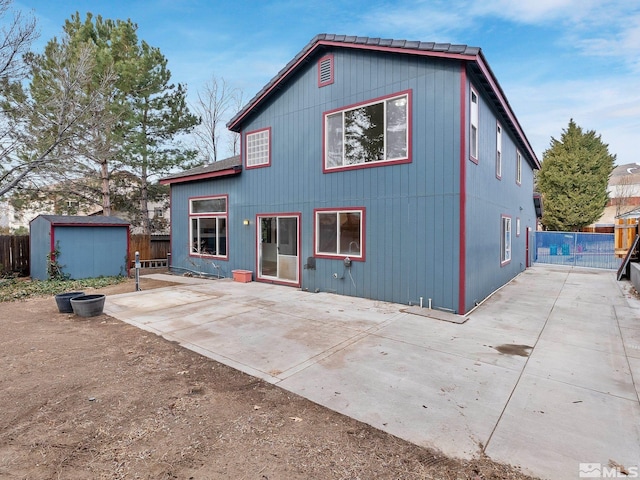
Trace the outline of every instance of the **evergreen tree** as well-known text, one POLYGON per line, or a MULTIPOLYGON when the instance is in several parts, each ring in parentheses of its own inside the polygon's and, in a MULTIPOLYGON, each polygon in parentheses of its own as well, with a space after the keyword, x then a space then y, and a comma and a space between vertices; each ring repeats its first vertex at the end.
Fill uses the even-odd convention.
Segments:
POLYGON ((70 38, 80 43, 94 41, 99 53, 96 62, 99 67, 97 74, 107 69, 113 69, 117 77, 112 110, 119 119, 113 130, 112 143, 114 156, 121 174, 127 172, 133 175, 127 188, 131 190, 131 202, 125 203, 135 218, 139 218, 144 232, 149 234, 150 228, 148 208, 150 187, 157 177, 177 168, 188 168, 194 165, 195 151, 182 146, 178 139, 182 135, 190 132, 200 120, 190 112, 186 104, 186 91, 183 85, 170 83, 171 74, 167 67, 167 60, 158 48, 153 47, 137 38, 137 26, 129 20, 110 20, 88 14, 83 23, 77 13, 65 25, 65 31, 70 38))
POLYGON ((601 137, 591 130, 585 132, 571 119, 568 126, 564 131, 559 141, 552 137, 550 147, 544 152, 542 167, 537 177, 537 187, 543 196, 544 204, 542 223, 547 230, 568 231, 577 231, 600 218, 608 201, 607 187, 610 175, 614 167, 615 155, 611 155, 608 150, 608 145, 602 142, 601 137))

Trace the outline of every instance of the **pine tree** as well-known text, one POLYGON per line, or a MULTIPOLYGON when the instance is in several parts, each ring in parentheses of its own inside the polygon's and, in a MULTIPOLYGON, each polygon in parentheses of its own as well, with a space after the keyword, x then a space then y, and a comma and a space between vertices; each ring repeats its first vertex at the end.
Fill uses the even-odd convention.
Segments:
POLYGON ((611 155, 608 150, 608 145, 602 142, 601 137, 591 130, 585 132, 571 119, 560 140, 552 137, 550 147, 544 152, 542 166, 537 178, 537 186, 543 196, 544 207, 542 223, 547 230, 566 231, 577 231, 600 218, 608 201, 607 185, 615 162, 615 155, 611 155))

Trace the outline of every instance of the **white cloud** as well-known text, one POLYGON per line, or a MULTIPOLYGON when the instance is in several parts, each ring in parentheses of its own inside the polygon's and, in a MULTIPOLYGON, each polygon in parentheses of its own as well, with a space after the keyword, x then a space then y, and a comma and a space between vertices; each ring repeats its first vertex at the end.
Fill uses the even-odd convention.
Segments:
POLYGON ((594 81, 588 79, 573 81, 551 81, 543 83, 515 85, 511 90, 510 101, 538 157, 542 159, 543 152, 548 148, 552 137, 559 139, 571 118, 585 130, 593 130, 602 137, 602 141, 609 145, 609 152, 617 155, 617 164, 633 163, 638 160, 636 145, 637 132, 640 128, 640 94, 632 89, 635 79, 631 76, 623 80, 610 78, 594 81))
POLYGON ((425 3, 421 2, 405 4, 401 6, 395 5, 382 5, 376 9, 372 9, 353 20, 353 27, 358 31, 363 30, 371 32, 377 36, 414 40, 439 41, 454 41, 451 36, 458 36, 458 32, 472 25, 473 20, 469 15, 465 1, 453 4, 430 1, 425 3), (402 36, 397 36, 397 32, 403 32, 402 36))
POLYGON ((572 22, 582 21, 590 16, 604 4, 611 3, 612 0, 605 1, 599 0, 521 0, 517 1, 507 0, 495 0, 491 2, 477 2, 469 6, 474 15, 483 16, 496 16, 511 21, 527 24, 548 24, 553 21, 572 22))

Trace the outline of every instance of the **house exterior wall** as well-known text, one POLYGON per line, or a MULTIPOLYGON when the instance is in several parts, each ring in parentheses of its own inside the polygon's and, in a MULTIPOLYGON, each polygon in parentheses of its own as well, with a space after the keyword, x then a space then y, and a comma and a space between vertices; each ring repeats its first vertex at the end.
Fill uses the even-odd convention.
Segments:
POLYGON ((229 194, 229 260, 213 260, 229 272, 237 268, 256 270, 256 215, 262 213, 295 212, 301 214, 302 264, 313 255, 314 209, 325 208, 361 207, 365 209, 365 234, 366 262, 353 261, 350 278, 334 279, 333 273, 344 276, 343 260, 317 258, 315 270, 302 269, 301 287, 402 303, 431 298, 434 306, 455 310, 458 299, 459 149, 460 63, 373 52, 357 52, 338 49, 334 51, 335 82, 319 89, 315 62, 311 62, 275 97, 243 126, 243 133, 271 127, 271 165, 264 168, 245 169, 239 177, 172 185, 172 259, 174 266, 208 268, 205 260, 188 256, 188 199, 195 196, 229 194), (411 91, 411 163, 323 173, 323 112, 408 90, 411 91), (241 224, 245 218, 251 221, 249 228, 241 224))
POLYGON ((243 170, 239 175, 171 184, 172 262, 176 267, 211 273, 223 272, 228 278, 235 268, 257 271, 259 214, 299 214, 301 266, 314 256, 315 209, 359 208, 365 212, 364 261, 354 261, 348 271, 341 260, 315 257, 315 269, 300 268, 300 287, 312 291, 325 291, 405 304, 431 300, 433 307, 463 314, 526 267, 527 226, 536 229, 533 202, 533 171, 522 150, 522 182, 516 184, 516 145, 505 119, 500 119, 503 129, 502 149, 503 163, 501 179, 496 178, 495 167, 497 113, 479 85, 479 153, 477 163, 469 159, 468 131, 470 78, 463 61, 332 47, 315 54, 288 79, 285 85, 242 120, 243 170), (403 92, 410 92, 409 136, 410 162, 338 171, 323 170, 323 127, 324 113, 403 92), (228 256, 223 259, 190 255, 189 218, 189 198, 228 195, 228 256), (246 133, 265 131, 270 131, 270 156, 267 166, 247 168, 245 147, 246 133), (512 219, 511 261, 501 262, 501 224, 503 215, 512 219), (332 82, 319 88, 317 59, 332 55, 334 67, 332 82), (520 218, 520 236, 515 233, 520 218))
POLYGON ((32 279, 43 280, 48 279, 47 266, 47 257, 51 250, 51 224, 44 217, 36 217, 30 224, 30 275, 32 279))
POLYGON ((527 228, 530 228, 529 244, 533 245, 532 235, 536 228, 536 216, 532 198, 534 174, 526 159, 524 151, 517 146, 505 122, 486 100, 481 89, 469 77, 465 96, 468 100, 471 85, 479 95, 479 157, 476 162, 468 160, 465 165, 466 225, 466 245, 465 310, 468 311, 494 291, 526 268, 527 264, 527 228), (501 220, 503 216, 511 218, 511 260, 503 264, 501 260, 501 220), (497 121, 502 125, 502 173, 499 179, 496 175, 497 121), (518 149, 522 156, 520 185, 516 181, 517 153, 518 149), (516 232, 518 219, 520 223, 520 235, 516 232))

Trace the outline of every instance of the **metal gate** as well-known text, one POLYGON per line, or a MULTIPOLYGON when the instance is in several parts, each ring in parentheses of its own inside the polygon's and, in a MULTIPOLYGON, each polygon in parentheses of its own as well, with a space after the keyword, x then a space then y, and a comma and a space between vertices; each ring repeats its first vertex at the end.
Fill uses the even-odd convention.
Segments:
POLYGON ((535 262, 541 263, 617 270, 622 260, 621 258, 615 256, 614 243, 614 234, 604 233, 560 232, 544 232, 538 231, 535 235, 535 262))

